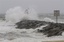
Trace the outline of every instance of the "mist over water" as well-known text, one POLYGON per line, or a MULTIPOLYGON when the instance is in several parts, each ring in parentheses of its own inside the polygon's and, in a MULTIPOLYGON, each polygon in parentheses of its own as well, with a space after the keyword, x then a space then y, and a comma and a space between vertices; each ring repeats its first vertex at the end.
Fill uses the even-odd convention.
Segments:
POLYGON ((20 21, 23 20, 27 19, 26 20, 28 19, 31 20, 38 20, 38 17, 36 12, 35 9, 31 8, 30 8, 26 11, 28 11, 28 15, 25 11, 25 9, 24 11, 21 7, 17 6, 19 7, 9 8, 11 9, 7 10, 5 17, 6 21, 10 21, 15 23, 20 21))

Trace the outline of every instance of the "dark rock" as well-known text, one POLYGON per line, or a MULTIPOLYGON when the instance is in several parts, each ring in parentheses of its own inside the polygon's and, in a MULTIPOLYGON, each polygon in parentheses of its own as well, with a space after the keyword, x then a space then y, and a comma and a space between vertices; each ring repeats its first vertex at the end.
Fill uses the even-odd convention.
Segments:
POLYGON ((42 33, 44 31, 42 30, 37 29, 38 32, 42 33))
POLYGON ((47 35, 47 37, 56 36, 62 35, 62 33, 64 30, 64 24, 58 23, 59 24, 53 23, 49 24, 48 26, 44 27, 42 31, 43 31, 44 35, 47 35))
POLYGON ((47 22, 43 21, 31 20, 24 20, 22 21, 21 21, 17 23, 16 24, 18 29, 24 29, 22 28, 28 29, 33 28, 34 29, 43 25, 47 24, 47 22))

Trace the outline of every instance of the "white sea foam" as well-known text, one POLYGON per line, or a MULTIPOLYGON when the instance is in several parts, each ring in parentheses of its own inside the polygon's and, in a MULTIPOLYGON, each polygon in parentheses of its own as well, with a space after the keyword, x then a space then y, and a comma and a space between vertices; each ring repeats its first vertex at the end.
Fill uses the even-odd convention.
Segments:
MULTIPOLYGON (((3 38, 0 38, 0 42, 43 42, 43 41, 53 41, 54 40, 56 41, 56 40, 64 40, 64 36, 49 37, 49 38, 44 35, 43 35, 43 33, 38 33, 36 32, 37 28, 36 29, 15 29, 15 27, 14 26, 4 25, 5 24, 6 24, 4 20, 2 25, 0 25, 0 36, 3 36, 3 38), (4 25, 4 26, 3 25, 4 25), (14 29, 13 29, 14 28, 14 29)), ((38 29, 42 29, 43 27, 47 26, 46 24, 45 26, 38 27, 38 29)))
POLYGON ((50 22, 56 22, 50 18, 47 17, 43 19, 43 21, 50 22))

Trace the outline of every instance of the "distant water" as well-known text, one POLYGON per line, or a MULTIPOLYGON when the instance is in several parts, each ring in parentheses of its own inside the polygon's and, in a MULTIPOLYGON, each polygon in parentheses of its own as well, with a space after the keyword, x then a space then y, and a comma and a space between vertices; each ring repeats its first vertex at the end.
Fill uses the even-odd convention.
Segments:
MULTIPOLYGON (((43 14, 39 15, 40 20, 41 19, 46 18, 46 17, 56 21, 56 17, 55 16, 51 14, 46 14, 48 15, 44 14, 43 14)), ((64 15, 60 15, 59 17, 58 15, 58 21, 63 22, 64 22, 64 15)))
MULTIPOLYGON (((48 14, 50 13, 46 14, 39 14, 38 16, 40 19, 47 18, 45 17, 50 18, 53 20, 56 20, 56 17, 52 14, 48 14)), ((58 18, 59 21, 64 22, 64 14, 60 14, 60 16, 58 18)), ((0 20, 5 19, 5 14, 0 14, 0 20)))

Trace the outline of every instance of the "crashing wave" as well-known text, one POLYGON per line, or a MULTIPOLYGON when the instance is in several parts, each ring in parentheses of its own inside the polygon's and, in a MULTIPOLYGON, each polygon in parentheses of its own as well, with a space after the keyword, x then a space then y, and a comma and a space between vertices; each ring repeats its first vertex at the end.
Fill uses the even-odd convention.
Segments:
POLYGON ((7 11, 5 17, 6 21, 10 21, 14 23, 16 23, 22 20, 29 20, 27 19, 32 20, 37 20, 38 19, 37 14, 34 9, 30 8, 29 8, 28 12, 30 13, 28 14, 26 14, 24 10, 20 7, 15 7, 13 8, 12 8, 8 10, 7 11))
POLYGON ((50 18, 47 17, 43 19, 43 21, 50 22, 56 22, 50 18))

